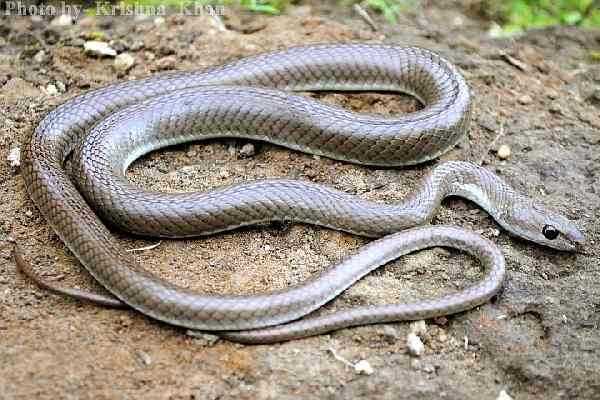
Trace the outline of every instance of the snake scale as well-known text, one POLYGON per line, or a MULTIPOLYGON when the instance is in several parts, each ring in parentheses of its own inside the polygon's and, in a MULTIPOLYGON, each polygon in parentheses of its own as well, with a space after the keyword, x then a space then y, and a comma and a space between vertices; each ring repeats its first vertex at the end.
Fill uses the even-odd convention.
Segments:
POLYGON ((206 192, 166 194, 140 189, 126 180, 125 169, 140 156, 169 145, 210 138, 234 137, 266 141, 304 152, 360 164, 379 166, 411 165, 434 159, 449 150, 465 135, 471 117, 471 96, 466 82, 454 66, 439 55, 425 49, 379 44, 325 44, 294 47, 249 57, 205 70, 157 75, 145 79, 123 82, 88 92, 63 103, 43 119, 24 148, 22 174, 30 197, 62 240, 98 282, 122 302, 157 320, 192 329, 213 330, 232 340, 257 344, 298 338, 348 326, 387 321, 428 318, 469 309, 488 300, 499 290, 504 276, 504 258, 494 244, 474 233, 450 226, 415 227, 429 222, 445 196, 460 196, 480 204, 504 229, 515 235, 556 249, 574 251, 585 239, 572 222, 529 198, 517 193, 498 176, 472 163, 454 161, 437 165, 414 193, 398 205, 376 203, 311 182, 283 179, 247 182, 206 192), (172 238, 211 234, 266 221, 289 221, 314 224, 377 239, 309 281, 285 290, 252 296, 206 295, 187 290, 160 279, 135 262, 130 254, 124 251, 90 206, 109 224, 138 234, 172 238), (298 319, 325 304, 373 269, 407 253, 432 246, 448 246, 471 253, 489 271, 480 283, 459 293, 417 303, 359 307, 319 317, 298 319), (425 106, 419 111, 394 118, 355 113, 294 93, 325 90, 405 92, 414 96, 425 106), (66 172, 65 161, 72 155, 72 171, 66 172))

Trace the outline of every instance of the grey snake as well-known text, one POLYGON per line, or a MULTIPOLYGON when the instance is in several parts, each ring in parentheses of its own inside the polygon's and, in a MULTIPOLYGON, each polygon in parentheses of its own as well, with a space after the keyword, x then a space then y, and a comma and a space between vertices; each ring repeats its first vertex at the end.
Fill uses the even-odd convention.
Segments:
POLYGON ((514 190, 497 175, 473 163, 454 161, 437 165, 413 194, 399 204, 376 203, 308 181, 281 179, 252 181, 199 193, 159 193, 136 187, 124 175, 129 165, 140 156, 169 145, 211 138, 245 138, 273 143, 304 152, 360 164, 379 166, 413 165, 431 160, 448 151, 466 134, 472 109, 469 87, 455 67, 439 55, 425 49, 374 44, 327 44, 296 47, 253 56, 201 71, 171 73, 118 83, 82 94, 57 107, 43 119, 24 148, 22 173, 29 195, 58 235, 99 283, 123 303, 157 320, 192 329, 217 331, 228 339, 251 343, 264 343, 298 338, 348 326, 388 321, 428 318, 467 310, 488 300, 499 290, 505 274, 504 257, 493 243, 472 232, 449 226, 415 227, 429 222, 445 196, 460 196, 481 205, 507 232, 545 246, 572 252, 582 245, 584 237, 570 220, 514 190), (285 290, 250 296, 200 294, 171 284, 146 271, 119 244, 91 207, 110 225, 141 235, 173 238, 206 235, 268 221, 288 221, 318 225, 377 239, 313 279, 285 290), (414 303, 359 307, 319 317, 298 319, 325 304, 370 271, 409 252, 434 246, 447 246, 467 252, 477 258, 488 271, 481 282, 458 293, 414 303), (292 92, 329 91, 400 91, 414 96, 425 106, 419 111, 392 118, 351 112, 292 92), (65 160, 72 155, 72 171, 65 170, 65 160))

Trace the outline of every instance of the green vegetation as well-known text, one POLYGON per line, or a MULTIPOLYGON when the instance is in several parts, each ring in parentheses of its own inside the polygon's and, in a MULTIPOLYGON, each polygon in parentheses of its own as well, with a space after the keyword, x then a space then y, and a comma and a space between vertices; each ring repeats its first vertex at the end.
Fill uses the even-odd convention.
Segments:
POLYGON ((497 14, 501 21, 503 34, 510 34, 518 33, 528 29, 539 28, 556 25, 576 25, 586 27, 600 27, 600 0, 510 0, 506 1, 494 0, 483 1, 483 6, 492 10, 491 14, 497 14))
POLYGON ((290 2, 289 0, 272 0, 268 1, 252 0, 240 0, 240 5, 245 8, 251 11, 264 13, 271 14, 277 14, 281 13, 290 2))

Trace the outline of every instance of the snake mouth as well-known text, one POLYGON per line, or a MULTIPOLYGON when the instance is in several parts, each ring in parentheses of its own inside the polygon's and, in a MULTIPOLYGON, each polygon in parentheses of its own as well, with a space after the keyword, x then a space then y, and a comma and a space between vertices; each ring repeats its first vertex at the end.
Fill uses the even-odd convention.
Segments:
POLYGON ((570 230, 566 233, 564 235, 567 240, 572 247, 572 251, 578 253, 582 254, 586 254, 586 240, 584 235, 577 229, 575 228, 570 230))

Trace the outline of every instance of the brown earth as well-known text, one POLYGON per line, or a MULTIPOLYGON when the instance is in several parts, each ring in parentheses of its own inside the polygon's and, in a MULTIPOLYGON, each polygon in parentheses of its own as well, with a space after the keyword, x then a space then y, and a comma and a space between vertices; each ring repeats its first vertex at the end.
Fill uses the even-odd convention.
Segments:
MULTIPOLYGON (((403 16, 393 27, 376 18, 382 30, 375 34, 350 10, 317 3, 292 8, 284 16, 268 17, 229 12, 226 32, 219 31, 211 18, 168 16, 164 24, 124 17, 87 18, 71 27, 49 27, 47 22, 9 16, 0 18, 0 192, 0 238, 18 238, 42 275, 63 284, 100 290, 45 222, 27 195, 18 169, 8 165, 9 151, 22 145, 47 111, 81 92, 119 80, 145 76, 164 69, 194 69, 269 50, 307 42, 370 41, 423 46, 440 52, 459 66, 473 89, 477 107, 468 140, 442 158, 480 160, 519 189, 575 219, 589 240, 589 255, 564 254, 507 236, 482 210, 461 200, 447 201, 433 223, 450 223, 477 230, 497 243, 506 255, 509 274, 503 290, 492 302, 472 311, 427 323, 424 355, 414 359, 405 351, 409 324, 401 323, 356 328, 278 345, 245 346, 187 336, 184 330, 158 323, 132 311, 106 309, 44 292, 18 273, 6 247, 0 251, 0 399, 28 398, 124 398, 191 399, 318 398, 495 399, 503 389, 515 399, 600 399, 600 273, 598 269, 600 221, 600 68, 589 56, 600 47, 600 32, 568 28, 545 29, 511 39, 493 39, 486 33, 489 25, 461 3, 432 2, 403 16), (128 73, 116 73, 111 59, 83 55, 83 41, 99 36, 135 56, 136 64, 128 73), (352 363, 366 359, 374 369, 373 375, 361 375, 334 356, 331 350, 352 363), (494 152, 503 143, 513 150, 509 159, 501 162, 494 152), (49 83, 60 89, 55 96, 45 93, 49 83)), ((212 293, 257 293, 301 282, 367 241, 347 234, 308 226, 266 226, 196 240, 164 241, 154 249, 134 253, 147 268, 177 284, 212 293)), ((436 163, 403 170, 367 168, 319 158, 256 142, 257 154, 245 159, 239 151, 246 141, 215 142, 184 145, 145 157, 131 168, 130 178, 142 186, 164 190, 198 190, 250 179, 285 176, 322 183, 374 200, 394 202, 408 194, 436 163)), ((475 262, 460 254, 437 249, 405 257, 368 276, 326 308, 341 308, 359 304, 395 302, 440 295, 466 286, 482 276, 475 262)), ((399 113, 412 111, 418 105, 409 97, 378 94, 328 95, 320 97, 362 112, 399 113)), ((117 233, 128 249, 157 243, 117 233)))

